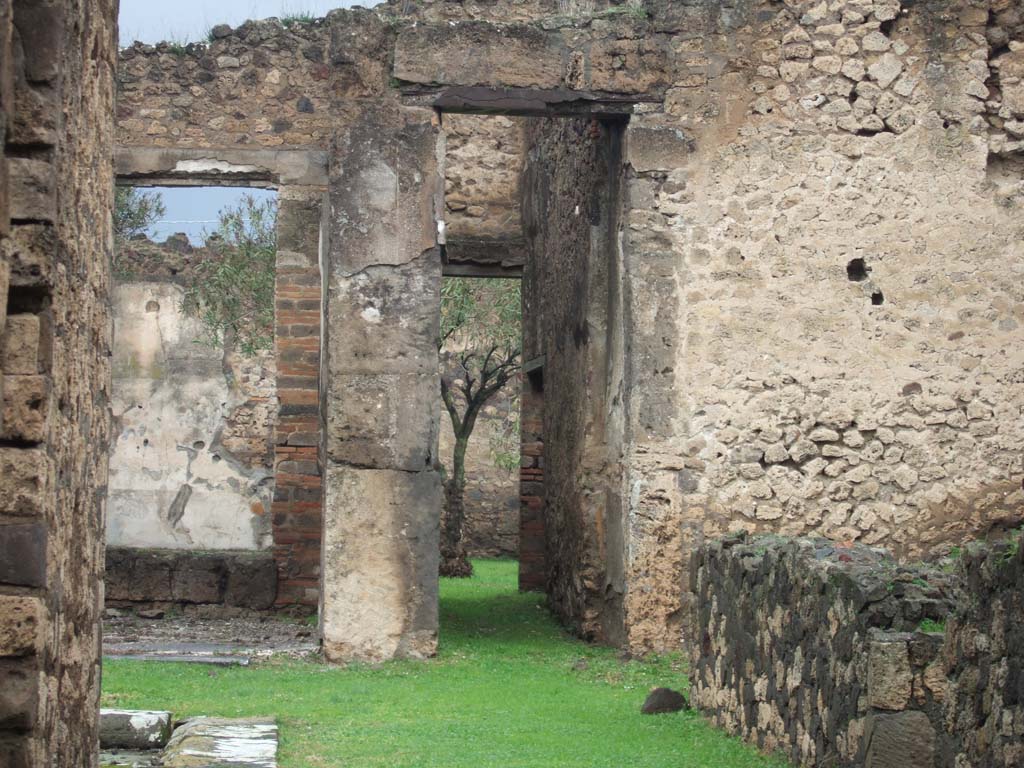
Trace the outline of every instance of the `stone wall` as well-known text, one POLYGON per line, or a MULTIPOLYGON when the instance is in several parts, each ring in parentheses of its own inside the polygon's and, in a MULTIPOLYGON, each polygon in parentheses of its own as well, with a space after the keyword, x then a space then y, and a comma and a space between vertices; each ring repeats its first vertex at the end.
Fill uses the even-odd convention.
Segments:
POLYGON ((965 549, 961 557, 960 572, 964 579, 963 596, 947 625, 943 659, 946 671, 952 681, 947 712, 947 725, 958 737, 951 750, 956 759, 956 765, 987 766, 1002 768, 1024 764, 1024 623, 1020 620, 1024 613, 1024 535, 995 546, 972 546, 965 549))
MULTIPOLYGON (((928 744, 928 760, 898 763, 871 761, 871 729, 895 726, 932 732, 942 724, 941 710, 946 684, 937 655, 939 642, 915 632, 924 619, 943 621, 953 608, 956 579, 936 568, 902 568, 884 551, 853 544, 844 547, 825 540, 737 536, 702 547, 693 561, 690 587, 697 596, 699 640, 691 649, 692 702, 722 728, 745 737, 767 751, 780 750, 799 765, 896 765, 932 767, 933 742, 928 744), (916 726, 890 718, 908 709, 925 711, 925 719, 916 726)), ((918 722, 920 713, 902 718, 918 722)))
POLYGON ((1020 679, 1022 637, 1017 616, 1023 599, 1021 536, 997 545, 970 545, 955 566, 899 566, 886 551, 855 544, 839 545, 824 539, 737 536, 703 546, 692 561, 691 587, 700 602, 694 620, 701 641, 691 649, 692 702, 719 725, 767 750, 781 750, 796 764, 918 768, 1018 765, 1024 752, 1020 679))
POLYGON ((623 637, 622 598, 625 588, 622 578, 623 504, 619 464, 622 405, 612 400, 621 387, 622 370, 615 338, 622 330, 617 297, 620 125, 585 119, 533 120, 527 129, 527 167, 524 176, 523 219, 529 254, 523 282, 524 360, 543 359, 543 522, 549 601, 556 612, 584 637, 615 643, 623 637))
MULTIPOLYGON (((678 646, 686 638, 691 594, 683 590, 689 552, 704 539, 737 530, 819 535, 888 546, 901 558, 942 552, 960 540, 1015 525, 1021 518, 1022 443, 1020 357, 1022 152, 1018 138, 1020 5, 1009 0, 882 0, 682 3, 652 0, 626 6, 531 0, 524 2, 394 2, 375 11, 340 11, 312 24, 253 23, 218 32, 210 46, 133 48, 124 59, 118 135, 122 144, 153 147, 310 148, 344 147, 377 114, 421 115, 414 110, 481 111, 533 116, 627 114, 621 223, 622 411, 621 479, 624 531, 609 547, 618 553, 625 641, 638 652, 678 646)), ((432 293, 432 263, 409 261, 434 246, 429 235, 443 208, 418 200, 395 238, 356 237, 376 249, 327 294, 327 312, 341 318, 352 286, 390 268, 399 286, 432 293)), ((382 315, 344 316, 354 334, 417 325, 416 354, 425 350, 433 314, 413 300, 371 306, 382 315)), ((407 403, 426 397, 408 364, 370 365, 327 364, 326 388, 344 392, 350 375, 405 376, 407 403)), ((367 174, 347 195, 354 207, 384 209, 382 175, 367 174)), ((364 432, 346 429, 327 439, 331 461, 341 464, 362 451, 364 432)), ((370 154, 390 157, 391 129, 359 138, 370 154)), ((331 235, 332 269, 351 253, 343 226, 331 235)), ((415 423, 420 458, 434 455, 432 426, 415 423)), ((439 156, 422 155, 420 173, 430 175, 439 156)), ((329 163, 350 162, 350 155, 336 150, 329 163)), ((337 339, 329 355, 345 354, 337 339)))
POLYGON ((213 346, 204 340, 202 322, 183 311, 186 282, 193 266, 210 255, 206 248, 192 248, 182 235, 161 244, 133 240, 120 246, 117 258, 118 279, 113 292, 114 329, 112 406, 115 418, 108 496, 107 542, 109 546, 198 550, 258 550, 271 546, 271 503, 273 496, 273 431, 277 413, 277 374, 272 350, 262 351, 251 357, 232 349, 213 346))
POLYGON ((0 386, 4 405, 0 411, 0 763, 8 767, 96 765, 104 504, 109 430, 110 367, 109 268, 111 256, 113 192, 112 159, 116 18, 112 4, 85 0, 50 2, 20 1, 0 4, 0 130, 6 147, 0 166, 0 386))

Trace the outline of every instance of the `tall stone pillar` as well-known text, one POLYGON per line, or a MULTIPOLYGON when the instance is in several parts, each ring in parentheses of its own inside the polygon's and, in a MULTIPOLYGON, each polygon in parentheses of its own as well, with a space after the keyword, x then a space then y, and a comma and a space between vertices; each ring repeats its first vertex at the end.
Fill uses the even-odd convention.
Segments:
POLYGON ((436 652, 439 531, 442 491, 437 462, 438 419, 441 411, 437 359, 439 324, 441 264, 435 233, 443 199, 440 125, 432 110, 377 104, 362 110, 356 122, 339 133, 332 151, 330 190, 332 230, 326 271, 325 447, 325 492, 321 612, 325 654, 329 661, 370 661, 431 656, 436 652))

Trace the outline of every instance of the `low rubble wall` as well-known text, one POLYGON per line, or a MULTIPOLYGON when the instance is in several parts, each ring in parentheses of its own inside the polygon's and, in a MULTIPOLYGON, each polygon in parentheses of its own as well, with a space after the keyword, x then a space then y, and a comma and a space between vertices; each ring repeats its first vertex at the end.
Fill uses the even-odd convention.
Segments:
POLYGON ((941 632, 921 631, 940 628, 960 600, 959 574, 933 565, 900 566, 885 550, 859 545, 841 546, 827 540, 739 536, 707 544, 696 554, 691 572, 691 588, 697 596, 695 615, 698 641, 692 651, 692 702, 717 724, 768 751, 779 751, 799 765, 928 768, 951 767, 962 735, 949 727, 951 681, 947 677, 948 650, 941 632))

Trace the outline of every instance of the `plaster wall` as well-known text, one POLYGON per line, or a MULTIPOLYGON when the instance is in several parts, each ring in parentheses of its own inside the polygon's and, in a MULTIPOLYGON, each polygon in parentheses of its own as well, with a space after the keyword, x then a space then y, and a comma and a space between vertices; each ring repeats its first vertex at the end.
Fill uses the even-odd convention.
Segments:
POLYGON ((203 343, 200 321, 183 313, 184 288, 171 282, 132 281, 116 285, 113 292, 114 342, 112 407, 116 417, 116 436, 110 460, 109 501, 107 540, 109 546, 176 549, 264 549, 271 544, 269 509, 274 489, 270 452, 273 419, 276 412, 274 355, 263 351, 255 360, 203 343))

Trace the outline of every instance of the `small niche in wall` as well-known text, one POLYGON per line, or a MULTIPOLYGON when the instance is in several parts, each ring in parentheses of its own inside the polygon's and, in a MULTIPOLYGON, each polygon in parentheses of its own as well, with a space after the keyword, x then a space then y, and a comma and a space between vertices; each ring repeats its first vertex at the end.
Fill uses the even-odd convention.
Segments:
POLYGON ((855 282, 861 282, 867 279, 870 269, 863 258, 855 258, 848 262, 846 269, 849 280, 855 282))
POLYGON ((882 291, 876 289, 871 295, 871 301, 872 305, 877 306, 881 306, 884 302, 884 295, 882 291))

